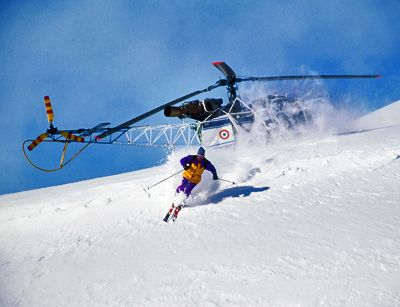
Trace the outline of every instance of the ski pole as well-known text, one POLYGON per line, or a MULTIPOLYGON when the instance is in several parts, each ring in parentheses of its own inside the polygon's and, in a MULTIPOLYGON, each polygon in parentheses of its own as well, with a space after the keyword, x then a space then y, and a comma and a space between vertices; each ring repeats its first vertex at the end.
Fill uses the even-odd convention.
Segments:
POLYGON ((154 184, 149 187, 145 188, 148 190, 153 187, 167 180, 172 177, 177 175, 178 174, 182 172, 182 170, 181 170, 177 172, 162 180, 154 184))
POLYGON ((227 179, 218 178, 218 180, 224 181, 232 184, 234 185, 237 184, 233 181, 225 180, 227 179))

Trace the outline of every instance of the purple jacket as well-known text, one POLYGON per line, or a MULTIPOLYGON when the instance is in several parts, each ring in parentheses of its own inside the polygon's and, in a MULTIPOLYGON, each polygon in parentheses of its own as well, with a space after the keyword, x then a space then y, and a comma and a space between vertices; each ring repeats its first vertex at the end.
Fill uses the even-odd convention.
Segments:
MULTIPOLYGON (((199 162, 197 159, 197 155, 188 155, 180 160, 181 165, 185 168, 186 166, 192 164, 193 162, 196 166, 199 162)), ((205 168, 206 170, 211 172, 213 175, 217 175, 217 173, 216 169, 212 163, 208 160, 205 158, 203 158, 200 162, 205 168)))

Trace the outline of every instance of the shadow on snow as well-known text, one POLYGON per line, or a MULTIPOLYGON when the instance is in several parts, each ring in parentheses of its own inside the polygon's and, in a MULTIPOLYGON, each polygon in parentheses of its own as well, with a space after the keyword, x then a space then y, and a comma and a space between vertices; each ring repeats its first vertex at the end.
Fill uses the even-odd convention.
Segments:
POLYGON ((210 203, 216 204, 222 201, 227 198, 247 197, 254 193, 266 191, 270 189, 271 188, 266 186, 264 187, 242 186, 239 187, 227 188, 215 194, 210 196, 206 199, 192 205, 191 207, 199 206, 207 204, 212 204, 210 203))
POLYGON ((349 135, 363 133, 378 130, 390 128, 396 127, 399 125, 392 125, 390 126, 379 127, 368 129, 364 129, 353 131, 343 132, 335 134, 340 136, 343 135, 349 135))

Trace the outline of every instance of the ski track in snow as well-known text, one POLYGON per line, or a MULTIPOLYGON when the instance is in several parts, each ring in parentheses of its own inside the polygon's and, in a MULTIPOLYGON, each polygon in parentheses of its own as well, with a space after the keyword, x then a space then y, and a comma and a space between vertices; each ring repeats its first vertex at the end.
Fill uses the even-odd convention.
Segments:
POLYGON ((208 150, 207 156, 216 166, 221 177, 238 182, 237 186, 211 180, 211 174, 205 173, 202 183, 198 186, 191 206, 183 209, 175 223, 166 223, 162 221, 174 197, 173 192, 180 180, 178 176, 150 190, 150 198, 142 189, 178 170, 180 156, 190 153, 187 149, 175 152, 164 166, 145 170, 56 187, 0 196, 0 306, 400 306, 400 125, 345 134, 291 139, 266 146, 242 147, 208 150))

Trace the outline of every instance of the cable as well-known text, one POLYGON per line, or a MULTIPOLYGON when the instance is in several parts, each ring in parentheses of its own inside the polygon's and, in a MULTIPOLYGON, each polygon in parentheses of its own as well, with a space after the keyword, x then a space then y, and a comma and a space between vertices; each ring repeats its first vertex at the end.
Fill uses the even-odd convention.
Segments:
POLYGON ((25 145, 27 142, 31 142, 33 140, 25 140, 22 145, 22 149, 25 157, 28 162, 35 168, 41 171, 46 172, 54 172, 60 170, 73 160, 84 150, 92 143, 88 143, 78 151, 68 160, 63 164, 64 159, 66 150, 67 149, 67 145, 65 145, 63 151, 59 167, 54 169, 46 169, 39 166, 33 163, 29 158, 27 154, 25 149, 25 145))

